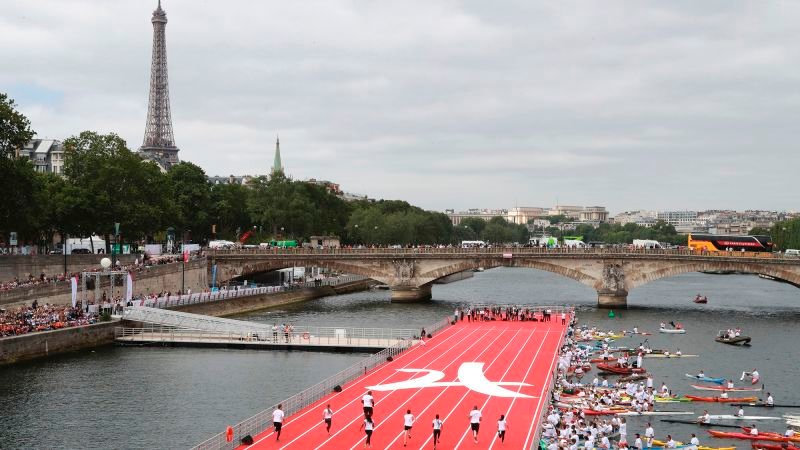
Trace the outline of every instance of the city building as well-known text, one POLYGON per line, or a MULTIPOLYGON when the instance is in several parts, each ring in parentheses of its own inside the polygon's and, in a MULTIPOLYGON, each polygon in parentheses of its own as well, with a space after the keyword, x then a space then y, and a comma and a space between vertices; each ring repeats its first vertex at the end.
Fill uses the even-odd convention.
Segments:
POLYGON ((511 223, 525 225, 532 220, 539 219, 547 215, 547 209, 539 207, 514 207, 508 211, 506 217, 507 221, 511 223))
POLYGON ((557 205, 548 211, 547 215, 552 216, 564 216, 568 218, 577 220, 580 218, 580 214, 584 211, 584 207, 580 206, 557 205))
POLYGON ((179 163, 178 154, 179 150, 175 143, 171 119, 171 112, 169 98, 169 91, 165 29, 167 22, 167 17, 159 0, 157 8, 152 14, 153 38, 149 92, 148 111, 143 143, 138 152, 143 158, 155 161, 163 171, 167 171, 171 166, 179 163))
POLYGON ((495 217, 501 217, 507 220, 508 210, 504 209, 478 209, 470 209, 466 211, 456 212, 452 209, 445 210, 445 214, 449 217, 454 227, 455 226, 459 226, 464 219, 471 218, 476 218, 488 221, 495 217))
POLYGON ((597 222, 598 224, 604 222, 608 222, 609 214, 605 207, 599 206, 589 206, 581 210, 579 214, 579 222, 597 222))
POLYGON ((698 225, 698 215, 697 211, 659 211, 657 214, 657 220, 662 221, 677 228, 678 227, 686 227, 698 225))
POLYGON ((62 175, 65 158, 65 154, 62 142, 54 139, 33 139, 16 152, 16 157, 19 158, 29 159, 33 164, 36 171, 42 173, 52 173, 62 175))
POLYGON ((653 227, 657 222, 657 213, 654 211, 646 211, 639 210, 635 211, 628 211, 617 214, 613 218, 613 222, 621 225, 625 225, 631 223, 644 227, 653 227))
POLYGON ((207 176, 207 179, 210 184, 216 185, 225 184, 229 184, 248 185, 254 177, 249 175, 239 176, 230 175, 228 176, 207 176))

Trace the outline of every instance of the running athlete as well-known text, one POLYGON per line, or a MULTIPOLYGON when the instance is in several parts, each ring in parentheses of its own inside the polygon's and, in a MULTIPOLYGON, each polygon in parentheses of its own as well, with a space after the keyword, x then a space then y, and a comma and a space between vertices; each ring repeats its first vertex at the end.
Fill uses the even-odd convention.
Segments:
POLYGON ((432 425, 433 427, 433 441, 434 449, 436 449, 436 446, 440 439, 441 432, 443 423, 440 419, 438 414, 436 414, 435 418, 432 425))
POLYGON ((333 412, 329 403, 324 410, 323 412, 323 416, 324 422, 326 425, 326 430, 330 436, 330 431, 332 422, 332 418, 333 412))
POLYGON ((498 437, 500 440, 502 445, 504 442, 505 434, 507 430, 507 422, 505 418, 505 415, 501 415, 499 420, 497 424, 498 428, 498 437))
POLYGON ((375 402, 374 398, 372 395, 372 391, 368 391, 362 398, 363 410, 365 417, 370 417, 373 413, 373 409, 375 402))
POLYGON ((276 435, 276 441, 280 441, 281 430, 284 417, 284 413, 282 410, 282 404, 279 404, 273 412, 273 422, 274 428, 276 435))
POLYGON ((476 404, 473 409, 469 413, 471 430, 472 430, 474 442, 477 443, 478 441, 478 436, 480 424, 482 417, 481 413, 476 404))
POLYGON ((415 418, 410 409, 409 408, 404 416, 404 447, 407 443, 407 440, 411 438, 411 432, 412 428, 415 418))
POLYGON ((373 420, 371 416, 367 416, 361 425, 360 429, 364 429, 366 434, 365 447, 371 447, 371 437, 375 426, 375 422, 373 420))

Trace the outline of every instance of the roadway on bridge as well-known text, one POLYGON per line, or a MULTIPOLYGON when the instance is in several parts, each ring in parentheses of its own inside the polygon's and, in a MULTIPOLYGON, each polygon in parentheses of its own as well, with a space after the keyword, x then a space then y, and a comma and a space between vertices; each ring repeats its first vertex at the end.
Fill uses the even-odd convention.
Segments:
POLYGON ((370 389, 376 399, 374 415, 376 425, 372 440, 372 449, 403 448, 403 415, 410 408, 416 419, 407 449, 432 449, 432 422, 437 413, 444 423, 439 449, 469 448, 474 449, 501 448, 496 432, 498 416, 505 413, 509 425, 503 448, 530 449, 541 419, 541 410, 547 400, 552 374, 566 327, 554 318, 552 322, 465 322, 446 328, 425 343, 416 345, 390 362, 346 385, 341 392, 332 394, 291 416, 285 421, 279 443, 272 428, 255 437, 255 443, 246 449, 354 449, 363 447, 366 434, 358 429, 364 420, 361 398, 370 389), (483 415, 478 444, 473 444, 468 413, 477 405, 483 415), (334 412, 331 436, 326 431, 322 416, 326 404, 330 404, 334 412))

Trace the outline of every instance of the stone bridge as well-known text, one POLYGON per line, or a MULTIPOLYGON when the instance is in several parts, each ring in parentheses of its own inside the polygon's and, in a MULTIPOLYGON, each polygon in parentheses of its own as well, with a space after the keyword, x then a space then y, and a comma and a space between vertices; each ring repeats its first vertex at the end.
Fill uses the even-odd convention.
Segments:
POLYGON ((416 249, 251 249, 210 251, 210 266, 217 264, 217 280, 222 283, 231 279, 296 266, 313 266, 326 268, 344 273, 362 275, 386 284, 392 291, 392 301, 417 301, 431 299, 431 285, 435 280, 458 272, 480 268, 509 267, 524 267, 552 272, 575 280, 596 290, 598 294, 598 305, 602 307, 626 307, 628 292, 648 282, 689 272, 711 271, 765 274, 800 286, 800 258, 784 258, 769 253, 731 252, 705 253, 682 250, 492 248, 467 249, 461 248, 420 248, 416 249))

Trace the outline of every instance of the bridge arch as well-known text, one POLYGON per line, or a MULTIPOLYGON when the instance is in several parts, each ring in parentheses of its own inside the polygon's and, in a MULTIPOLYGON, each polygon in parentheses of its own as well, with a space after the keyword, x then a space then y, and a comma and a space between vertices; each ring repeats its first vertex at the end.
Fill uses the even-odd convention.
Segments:
POLYGON ((776 265, 761 264, 747 265, 736 264, 723 261, 718 262, 714 261, 698 261, 696 262, 686 262, 678 264, 673 263, 659 267, 654 270, 640 272, 637 276, 631 277, 626 285, 628 290, 641 286, 650 282, 687 273, 710 271, 727 271, 743 273, 760 274, 767 275, 790 282, 800 287, 800 274, 793 272, 787 267, 776 265))
POLYGON ((517 261, 513 264, 506 264, 502 261, 496 259, 490 260, 473 259, 471 260, 463 260, 420 274, 419 277, 424 280, 430 280, 425 284, 430 284, 437 280, 450 275, 468 270, 472 270, 480 268, 511 267, 518 267, 529 268, 548 272, 560 275, 564 277, 569 278, 593 289, 597 289, 601 287, 602 281, 585 273, 575 269, 548 262, 528 259, 517 261))

